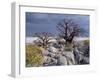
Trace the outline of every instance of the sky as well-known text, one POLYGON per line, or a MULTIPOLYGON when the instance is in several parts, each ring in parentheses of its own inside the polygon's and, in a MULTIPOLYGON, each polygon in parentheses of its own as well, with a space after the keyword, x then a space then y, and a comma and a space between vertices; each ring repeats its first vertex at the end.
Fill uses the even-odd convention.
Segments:
POLYGON ((26 12, 25 17, 26 15, 26 37, 33 37, 34 35, 34 33, 43 32, 48 32, 52 33, 56 35, 58 34, 57 25, 57 24, 63 20, 64 19, 72 19, 74 23, 78 24, 78 25, 86 31, 85 36, 89 36, 89 20, 90 16, 88 15, 73 14, 65 14, 51 13, 38 13, 30 12, 26 12))

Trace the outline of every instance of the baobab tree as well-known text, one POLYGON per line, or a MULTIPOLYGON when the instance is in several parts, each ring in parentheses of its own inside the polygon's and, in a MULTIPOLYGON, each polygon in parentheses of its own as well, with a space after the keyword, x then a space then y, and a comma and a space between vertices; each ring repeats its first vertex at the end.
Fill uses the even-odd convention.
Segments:
POLYGON ((51 39, 52 39, 53 34, 52 34, 48 32, 42 32, 40 33, 35 33, 35 36, 39 38, 39 43, 43 46, 41 47, 46 48, 48 44, 49 44, 51 39))
POLYGON ((65 19, 63 20, 61 21, 63 22, 59 22, 57 26, 57 28, 59 32, 59 36, 65 40, 67 44, 68 43, 72 43, 73 40, 75 36, 79 36, 80 34, 84 32, 83 28, 82 28, 77 24, 75 22, 74 23, 72 19, 65 19))

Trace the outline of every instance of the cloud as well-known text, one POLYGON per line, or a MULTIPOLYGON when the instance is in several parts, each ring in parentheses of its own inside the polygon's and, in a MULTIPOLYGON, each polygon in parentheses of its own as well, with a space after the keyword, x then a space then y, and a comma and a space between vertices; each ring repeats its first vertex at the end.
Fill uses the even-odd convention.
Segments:
POLYGON ((64 18, 67 19, 65 18, 73 19, 74 22, 80 25, 80 27, 85 28, 83 29, 87 30, 88 33, 86 34, 89 34, 89 16, 87 15, 71 14, 58 14, 44 13, 40 13, 26 12, 26 35, 29 36, 33 35, 35 32, 42 32, 40 31, 46 32, 44 31, 50 32, 56 34, 57 32, 57 28, 56 27, 58 23, 59 22, 63 20, 64 18))

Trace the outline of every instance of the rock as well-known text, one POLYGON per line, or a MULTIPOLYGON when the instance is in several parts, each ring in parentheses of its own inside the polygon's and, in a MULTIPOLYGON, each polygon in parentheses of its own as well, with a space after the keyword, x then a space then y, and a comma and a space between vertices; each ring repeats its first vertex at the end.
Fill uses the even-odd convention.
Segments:
POLYGON ((51 58, 47 56, 44 56, 44 63, 48 64, 49 62, 50 64, 51 58))
POLYGON ((75 62, 73 51, 64 51, 63 54, 66 58, 68 63, 68 65, 72 65, 76 63, 75 62))
POLYGON ((57 59, 59 58, 59 54, 55 54, 54 58, 57 59))
POLYGON ((66 57, 65 57, 61 55, 60 54, 57 60, 57 65, 67 65, 67 62, 66 57))
POLYGON ((48 48, 48 51, 52 52, 53 53, 59 52, 58 51, 55 47, 51 46, 48 48))
POLYGON ((80 60, 82 60, 82 54, 78 53, 80 52, 78 51, 75 49, 74 48, 73 55, 74 53, 75 64, 80 64, 80 60))
POLYGON ((53 66, 57 65, 57 59, 53 58, 51 58, 51 61, 49 65, 53 65, 53 66))
POLYGON ((49 52, 47 56, 52 57, 52 59, 55 55, 55 53, 49 52))
POLYGON ((50 53, 49 52, 48 50, 44 50, 43 52, 42 50, 42 54, 45 56, 46 56, 50 53))
POLYGON ((43 65, 46 66, 52 66, 53 64, 53 66, 57 64, 57 59, 47 56, 44 56, 44 61, 43 65))
POLYGON ((83 52, 83 54, 81 53, 79 53, 81 52, 74 49, 74 56, 76 64, 89 64, 89 57, 85 56, 83 52))
POLYGON ((83 57, 83 59, 79 62, 82 64, 89 64, 89 58, 87 57, 83 57))

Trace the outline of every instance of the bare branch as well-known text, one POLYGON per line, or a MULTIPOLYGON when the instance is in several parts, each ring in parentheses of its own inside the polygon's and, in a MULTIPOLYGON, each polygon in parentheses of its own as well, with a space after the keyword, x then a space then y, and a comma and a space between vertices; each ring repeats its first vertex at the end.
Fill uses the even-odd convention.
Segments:
POLYGON ((59 31, 60 34, 58 35, 63 38, 64 38, 66 42, 70 42, 71 43, 72 42, 74 37, 79 35, 80 33, 84 32, 82 28, 80 28, 80 26, 78 24, 74 23, 72 19, 63 19, 62 22, 59 23, 57 27, 59 31))
POLYGON ((35 37, 36 36, 42 41, 40 41, 43 47, 46 47, 48 43, 49 45, 49 41, 52 39, 50 37, 54 35, 48 32, 42 32, 40 33, 35 33, 35 37))

